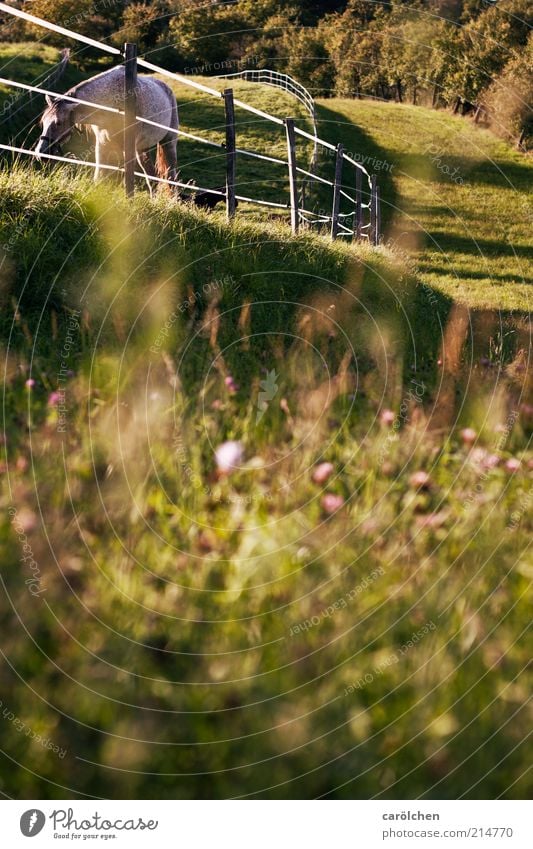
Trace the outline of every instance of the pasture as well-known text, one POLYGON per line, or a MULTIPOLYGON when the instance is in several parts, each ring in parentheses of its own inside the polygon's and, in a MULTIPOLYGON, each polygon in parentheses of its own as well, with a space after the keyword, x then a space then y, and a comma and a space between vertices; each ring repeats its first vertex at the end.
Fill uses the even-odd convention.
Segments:
MULTIPOLYGON (((96 186, 72 167, 42 170, 20 161, 0 172, 1 340, 4 375, 0 539, 2 568, 3 702, 22 724, 40 736, 30 742, 2 717, 2 792, 22 798, 104 797, 111 798, 417 798, 525 798, 531 791, 527 750, 528 649, 531 515, 532 423, 526 224, 516 212, 524 203, 528 161, 464 122, 458 131, 475 134, 479 164, 449 117, 408 108, 331 100, 319 103, 320 131, 395 167, 382 173, 388 246, 352 245, 307 232, 291 237, 286 221, 240 208, 235 221, 140 191, 131 202, 111 183, 96 186), (472 193, 463 193, 423 150, 447 131, 472 193), (516 251, 513 256, 478 204, 486 193, 516 251), (513 188, 498 184, 489 157, 513 178, 513 188), (227 442, 236 444, 229 469, 218 450, 227 442)), ((219 161, 180 140, 178 159, 184 177, 220 184, 219 161)), ((183 129, 219 133, 203 98, 178 92, 183 129)), ((278 194, 286 185, 239 158, 238 180, 278 194)), ((274 90, 240 84, 250 103, 283 114, 288 107, 274 90)), ((277 149, 258 122, 239 127, 239 143, 277 149)))

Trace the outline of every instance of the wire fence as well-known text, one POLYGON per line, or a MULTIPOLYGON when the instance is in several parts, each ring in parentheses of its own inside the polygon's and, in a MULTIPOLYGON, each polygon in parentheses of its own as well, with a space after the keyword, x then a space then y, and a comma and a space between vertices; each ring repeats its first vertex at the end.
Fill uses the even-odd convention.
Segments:
POLYGON ((19 18, 122 59, 125 69, 124 108, 112 107, 41 87, 1 78, 0 84, 40 95, 58 97, 71 102, 122 116, 124 129, 124 167, 115 166, 48 153, 41 153, 14 145, 0 144, 0 149, 22 156, 35 157, 123 174, 127 193, 133 193, 135 177, 145 179, 149 185, 156 183, 193 193, 203 193, 225 200, 228 218, 235 216, 236 201, 290 212, 292 230, 296 233, 302 227, 328 228, 332 238, 344 237, 367 240, 378 245, 380 238, 379 192, 375 175, 371 175, 361 164, 345 154, 342 144, 335 145, 318 137, 314 100, 304 87, 288 76, 272 71, 247 71, 227 76, 253 75, 255 81, 276 86, 297 97, 312 117, 313 133, 308 132, 296 126, 291 118, 282 119, 234 97, 232 88, 220 91, 197 81, 160 67, 137 56, 135 45, 125 45, 124 51, 75 32, 0 2, 0 11, 19 18), (138 67, 144 69, 223 101, 225 116, 225 144, 179 129, 175 129, 136 114, 134 85, 138 67), (135 169, 135 139, 137 122, 147 124, 219 150, 226 163, 226 184, 223 190, 156 176, 135 169), (282 202, 236 194, 236 157, 248 157, 287 168, 290 199, 282 202), (235 107, 284 129, 286 137, 287 158, 283 159, 236 146, 235 107), (306 189, 313 185, 331 188, 331 212, 306 208, 306 189), (329 151, 335 160, 335 175, 332 181, 316 172, 319 148, 329 151), (297 137, 313 143, 313 155, 308 170, 297 164, 297 137), (351 192, 346 191, 343 173, 347 165, 355 178, 350 182, 351 192), (352 207, 349 212, 340 212, 341 199, 352 207), (369 184, 363 192, 363 181, 369 184))
MULTIPOLYGON (((247 82, 255 82, 277 88, 296 98, 304 107, 311 118, 314 136, 318 138, 318 132, 315 101, 310 92, 300 83, 289 75, 272 69, 247 69, 240 71, 216 76, 220 79, 241 79, 247 82)), ((313 172, 317 165, 318 155, 318 145, 315 141, 309 169, 313 172)))

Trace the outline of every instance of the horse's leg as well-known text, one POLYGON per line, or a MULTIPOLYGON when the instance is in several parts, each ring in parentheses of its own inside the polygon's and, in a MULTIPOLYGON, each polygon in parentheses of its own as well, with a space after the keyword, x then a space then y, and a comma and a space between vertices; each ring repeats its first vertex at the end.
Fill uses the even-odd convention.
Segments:
MULTIPOLYGON (((160 178, 172 181, 177 181, 177 154, 176 150, 177 142, 177 137, 175 133, 169 133, 157 144, 157 153, 156 162, 157 174, 160 178)), ((166 186, 172 195, 178 195, 177 187, 171 186, 166 186)))
POLYGON ((146 183, 151 197, 153 196, 154 184, 156 182, 147 178, 151 177, 157 177, 157 174, 148 150, 141 151, 137 150, 137 158, 138 162, 145 174, 146 183))

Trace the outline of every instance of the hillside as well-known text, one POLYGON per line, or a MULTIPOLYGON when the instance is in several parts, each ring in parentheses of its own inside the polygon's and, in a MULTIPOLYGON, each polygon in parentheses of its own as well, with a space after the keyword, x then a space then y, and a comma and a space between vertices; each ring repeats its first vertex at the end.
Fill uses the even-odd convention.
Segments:
MULTIPOLYGON (((471 307, 526 311, 530 310, 533 252, 530 242, 533 162, 491 133, 447 112, 396 104, 337 99, 319 100, 320 133, 331 142, 344 141, 345 147, 378 174, 382 198, 385 243, 414 265, 422 282, 471 307)), ((182 129, 221 142, 224 136, 222 103, 185 86, 175 84, 182 129)), ((289 193, 285 168, 242 156, 237 163, 238 193, 283 202, 289 193)), ((179 158, 182 179, 212 188, 224 183, 224 158, 219 152, 188 139, 180 139, 179 158)), ((209 85, 221 89, 232 84, 237 95, 257 107, 281 117, 292 114, 304 128, 310 129, 305 110, 295 99, 266 86, 208 78, 209 85)), ((283 158, 285 154, 284 130, 237 109, 237 140, 240 147, 283 158)), ((17 53, 17 45, 1 45, 0 52, 4 75, 27 81, 45 73, 59 54, 53 48, 38 46, 17 53)), ((32 144, 37 134, 35 120, 39 107, 38 98, 10 123, 2 122, 0 132, 3 138, 15 134, 15 143, 32 144)), ((306 201, 313 209, 329 209, 330 196, 318 185, 306 201)), ((241 204, 240 214, 258 221, 265 220, 266 210, 241 204)), ((325 150, 318 173, 332 177, 333 159, 325 150)), ((297 146, 301 164, 307 166, 312 147, 300 140, 297 146)), ((74 139, 67 148, 74 152, 88 149, 85 138, 74 139)), ((78 73, 73 66, 61 84, 64 89, 73 83, 78 73)), ((354 174, 345 168, 345 190, 353 189, 354 174)), ((270 209, 270 218, 281 214, 270 209)), ((344 200, 342 210, 351 211, 344 200)), ((5 87, 0 93, 9 96, 5 87)))
POLYGON ((347 149, 367 157, 366 163, 374 163, 382 192, 386 239, 411 256, 424 283, 465 304, 481 308, 530 310, 532 305, 533 249, 531 244, 533 160, 469 121, 445 112, 405 105, 336 99, 319 101, 320 132, 327 138, 344 141, 347 149))
MULTIPOLYGON (((293 238, 284 220, 258 218, 242 207, 233 225, 187 204, 138 192, 130 202, 112 182, 96 186, 72 166, 50 170, 19 163, 0 171, 0 348, 4 377, 0 455, 0 555, 3 585, 0 626, 4 635, 2 685, 19 726, 34 731, 31 741, 5 720, 0 725, 1 793, 19 798, 458 798, 524 798, 530 793, 527 688, 519 677, 531 656, 523 635, 529 625, 532 392, 528 319, 522 314, 468 310, 449 296, 450 282, 426 286, 402 251, 335 242, 307 232, 293 238)), ((323 132, 359 133, 365 150, 397 157, 384 185, 392 231, 414 205, 413 178, 403 171, 414 123, 403 136, 375 117, 390 107, 329 101, 319 104, 323 132), (376 113, 364 131, 338 121, 347 106, 376 113)), ((448 189, 430 181, 417 214, 431 233, 446 219, 432 191, 448 189)), ((181 96, 183 126, 195 130, 208 124, 203 99, 181 96)), ((501 294, 507 304, 527 303, 527 289, 506 282, 501 294)), ((188 178, 201 167, 191 146, 182 145, 182 164, 188 178)), ((259 88, 249 94, 274 108, 276 94, 259 88)), ((482 290, 472 261, 467 267, 473 298, 482 290)), ((240 132, 259 140, 262 128, 254 122, 240 132)), ((209 179, 218 180, 216 160, 209 160, 209 179)))

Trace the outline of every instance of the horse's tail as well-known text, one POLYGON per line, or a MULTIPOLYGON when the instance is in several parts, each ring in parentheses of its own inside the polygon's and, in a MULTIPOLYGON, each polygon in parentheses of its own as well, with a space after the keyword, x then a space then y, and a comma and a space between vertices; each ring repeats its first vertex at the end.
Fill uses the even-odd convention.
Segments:
MULTIPOLYGON (((171 120, 170 125, 173 129, 164 136, 157 145, 156 162, 157 175, 161 178, 173 181, 177 181, 177 132, 179 124, 177 105, 174 95, 169 88, 170 95, 172 100, 171 107, 171 120)), ((172 194, 176 194, 176 187, 169 186, 168 188, 172 194)))

